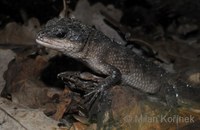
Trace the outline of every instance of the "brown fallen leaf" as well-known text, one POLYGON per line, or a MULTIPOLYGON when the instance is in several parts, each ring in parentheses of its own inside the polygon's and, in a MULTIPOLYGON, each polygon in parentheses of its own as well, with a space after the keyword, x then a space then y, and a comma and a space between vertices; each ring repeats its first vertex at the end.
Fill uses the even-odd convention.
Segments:
POLYGON ((79 122, 75 122, 74 124, 73 122, 73 128, 72 126, 70 130, 88 130, 88 129, 87 125, 85 125, 79 122))
POLYGON ((39 79, 41 71, 45 68, 48 63, 46 59, 43 57, 39 56, 34 59, 30 58, 17 58, 8 64, 8 69, 4 75, 4 79, 6 80, 6 84, 4 89, 1 94, 3 97, 7 97, 8 94, 10 94, 12 99, 12 101, 19 103, 32 108, 36 108, 43 107, 47 102, 48 104, 51 98, 52 97, 48 97, 48 91, 51 89, 48 87, 40 80, 39 79))
POLYGON ((7 70, 9 62, 13 59, 14 59, 15 55, 11 50, 4 50, 0 49, 0 93, 1 93, 6 83, 3 77, 4 72, 7 70))
POLYGON ((37 18, 32 18, 28 20, 28 25, 22 25, 18 24, 15 22, 8 23, 4 29, 0 30, 0 44, 9 44, 11 43, 17 45, 34 45, 35 43, 35 36, 38 31, 40 28, 40 24, 37 18))
POLYGON ((0 110, 0 124, 1 122, 0 129, 3 130, 36 130, 34 129, 41 130, 51 130, 55 129, 56 130, 60 130, 57 125, 58 123, 58 122, 48 117, 40 110, 27 108, 27 107, 17 104, 3 98, 0 98, 0 105, 1 103, 0 110))
POLYGON ((64 114, 67 110, 68 109, 70 104, 72 100, 70 96, 70 92, 71 93, 69 89, 65 88, 63 91, 63 92, 60 96, 60 102, 57 106, 57 110, 53 117, 53 119, 57 120, 57 121, 61 119, 62 118, 64 114))

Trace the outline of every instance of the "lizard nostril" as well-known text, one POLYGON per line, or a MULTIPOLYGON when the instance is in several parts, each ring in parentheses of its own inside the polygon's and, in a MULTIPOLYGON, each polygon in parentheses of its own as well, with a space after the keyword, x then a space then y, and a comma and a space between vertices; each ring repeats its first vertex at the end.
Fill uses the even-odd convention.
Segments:
POLYGON ((37 37, 41 38, 44 34, 45 35, 44 31, 39 31, 37 35, 37 37))

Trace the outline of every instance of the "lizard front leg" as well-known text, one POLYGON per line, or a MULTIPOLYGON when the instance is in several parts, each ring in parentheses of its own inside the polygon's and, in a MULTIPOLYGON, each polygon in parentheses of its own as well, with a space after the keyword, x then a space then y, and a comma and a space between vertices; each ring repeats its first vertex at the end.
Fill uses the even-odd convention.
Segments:
POLYGON ((98 95, 99 93, 101 98, 101 96, 102 96, 105 89, 107 89, 112 86, 116 84, 121 81, 121 74, 120 70, 113 66, 105 63, 105 64, 101 62, 102 63, 95 63, 95 66, 93 63, 92 67, 89 68, 93 69, 96 72, 100 74, 106 75, 107 77, 98 84, 96 89, 92 91, 85 95, 86 96, 88 96, 94 94, 90 102, 92 102, 98 95))

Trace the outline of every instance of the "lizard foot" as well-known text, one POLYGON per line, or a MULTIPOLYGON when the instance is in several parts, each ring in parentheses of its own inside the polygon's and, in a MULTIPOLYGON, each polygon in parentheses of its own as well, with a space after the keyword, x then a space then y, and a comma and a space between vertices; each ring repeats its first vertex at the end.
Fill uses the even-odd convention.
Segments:
POLYGON ((62 79, 60 80, 64 81, 65 85, 70 87, 72 89, 70 90, 75 90, 75 89, 83 91, 89 92, 93 90, 94 90, 97 85, 98 84, 94 81, 86 80, 81 78, 83 77, 81 73, 79 72, 66 71, 66 72, 59 73, 57 76, 57 78, 62 79))
POLYGON ((84 95, 84 97, 90 97, 89 101, 85 104, 91 106, 95 101, 97 98, 101 99, 103 97, 104 93, 104 87, 102 86, 100 87, 98 87, 90 92, 84 95))

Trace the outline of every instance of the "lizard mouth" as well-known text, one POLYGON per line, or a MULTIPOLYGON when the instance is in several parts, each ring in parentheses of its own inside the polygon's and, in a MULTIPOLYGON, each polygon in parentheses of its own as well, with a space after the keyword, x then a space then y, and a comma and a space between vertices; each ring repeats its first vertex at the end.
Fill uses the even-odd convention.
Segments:
POLYGON ((75 52, 76 48, 72 45, 74 44, 68 41, 66 41, 62 39, 53 38, 49 37, 39 36, 36 38, 36 42, 41 45, 45 47, 50 48, 54 50, 60 51, 61 52, 65 52, 65 53, 67 52, 68 54, 73 53, 74 50, 75 52))
POLYGON ((42 37, 37 37, 36 40, 37 43, 48 48, 56 49, 60 49, 59 50, 63 48, 61 43, 60 43, 54 39, 50 38, 42 37))

